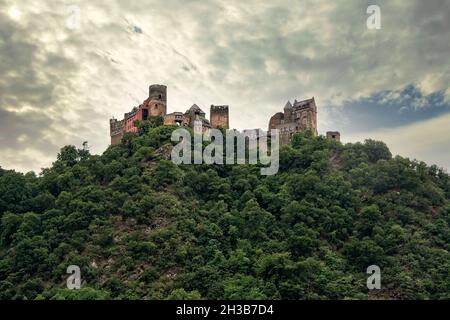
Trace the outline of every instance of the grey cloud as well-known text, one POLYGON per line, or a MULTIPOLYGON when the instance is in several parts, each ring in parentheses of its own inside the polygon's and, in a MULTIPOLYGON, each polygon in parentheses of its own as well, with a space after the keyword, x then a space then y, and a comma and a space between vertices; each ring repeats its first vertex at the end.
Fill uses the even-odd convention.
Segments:
MULTIPOLYGON (((22 114, 10 112, 28 110, 39 112, 49 119, 30 123, 30 128, 49 145, 77 144, 88 139, 95 152, 102 152, 108 144, 108 117, 121 115, 146 97, 148 84, 165 83, 169 88, 169 111, 183 110, 190 105, 230 104, 231 108, 231 124, 238 128, 257 127, 266 128, 268 117, 282 108, 287 99, 316 97, 319 107, 321 128, 333 126, 329 110, 337 105, 386 90, 398 90, 412 84, 428 92, 445 91, 450 79, 449 38, 450 5, 448 1, 375 1, 382 9, 382 30, 370 32, 365 26, 367 5, 374 2, 356 0, 341 2, 319 1, 213 1, 183 1, 179 0, 157 1, 76 1, 81 10, 82 25, 80 30, 68 30, 65 26, 65 4, 54 0, 47 0, 33 7, 29 1, 0 0, 0 99, 0 108, 13 121, 19 121, 22 114), (13 4, 23 11, 23 23, 15 23, 4 12, 13 4), (41 122, 47 123, 45 134, 41 122)), ((14 138, 9 147, 13 150, 37 146, 14 138)), ((21 130, 29 130, 16 124, 17 137, 21 130)), ((0 155, 0 163, 11 160, 0 155)))
POLYGON ((50 153, 58 150, 58 146, 49 142, 45 138, 46 132, 45 132, 52 120, 44 114, 39 112, 12 112, 0 109, 0 125, 1 131, 0 140, 0 144, 4 150, 20 150, 25 149, 30 146, 32 146, 41 152, 50 153))
POLYGON ((2 76, 0 78, 0 85, 2 89, 0 92, 0 108, 10 107, 19 108, 25 103, 32 104, 41 107, 51 102, 52 98, 52 85, 37 79, 37 75, 33 65, 36 57, 36 53, 38 49, 36 45, 23 39, 27 38, 25 30, 15 29, 9 19, 4 15, 0 13, 0 72, 2 76))

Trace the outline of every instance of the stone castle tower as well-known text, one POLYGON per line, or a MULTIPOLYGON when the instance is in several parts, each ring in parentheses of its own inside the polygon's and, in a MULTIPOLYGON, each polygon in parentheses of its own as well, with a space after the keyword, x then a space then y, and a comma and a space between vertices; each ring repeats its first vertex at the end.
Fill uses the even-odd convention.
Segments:
POLYGON ((147 107, 149 111, 149 116, 165 116, 167 113, 167 86, 161 85, 151 85, 149 88, 149 95, 147 107))
POLYGON ((280 134, 280 140, 281 144, 289 144, 291 141, 294 134, 298 132, 303 132, 310 130, 314 135, 318 136, 317 123, 317 108, 314 97, 311 99, 300 101, 295 100, 293 104, 289 101, 286 104, 283 112, 276 113, 269 121, 269 131, 273 129, 278 129, 280 134))
POLYGON ((219 106, 211 105, 210 114, 210 119, 211 127, 214 128, 218 128, 229 129, 229 106, 223 105, 225 106, 219 106))

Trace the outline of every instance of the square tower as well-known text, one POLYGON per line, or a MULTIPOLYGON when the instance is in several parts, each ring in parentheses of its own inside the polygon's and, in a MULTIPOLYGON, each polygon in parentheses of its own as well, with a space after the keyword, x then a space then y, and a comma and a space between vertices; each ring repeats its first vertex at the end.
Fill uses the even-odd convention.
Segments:
POLYGON ((340 142, 341 137, 340 132, 334 131, 335 132, 330 131, 326 133, 327 137, 327 139, 332 140, 339 142, 340 142))
POLYGON ((212 128, 218 128, 229 129, 229 106, 223 105, 224 106, 219 106, 211 105, 210 116, 210 123, 212 128))

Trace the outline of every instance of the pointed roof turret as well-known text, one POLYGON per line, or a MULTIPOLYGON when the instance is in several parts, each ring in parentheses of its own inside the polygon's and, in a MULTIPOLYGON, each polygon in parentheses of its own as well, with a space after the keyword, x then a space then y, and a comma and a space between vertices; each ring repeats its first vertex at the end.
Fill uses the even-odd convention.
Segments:
POLYGON ((206 114, 203 111, 198 105, 194 104, 193 106, 186 111, 186 113, 201 114, 206 114))
POLYGON ((191 108, 190 109, 190 110, 201 111, 200 107, 196 104, 193 104, 191 108))
POLYGON ((288 101, 285 106, 284 109, 291 109, 293 107, 290 101, 288 101))

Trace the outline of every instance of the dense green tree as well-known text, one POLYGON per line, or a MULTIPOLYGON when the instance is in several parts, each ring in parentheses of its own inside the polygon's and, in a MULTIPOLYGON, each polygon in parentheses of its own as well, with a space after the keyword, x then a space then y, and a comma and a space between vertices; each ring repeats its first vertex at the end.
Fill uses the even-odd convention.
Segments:
POLYGON ((308 132, 294 135, 292 144, 281 147, 279 174, 272 176, 261 176, 257 165, 174 165, 169 159, 173 143, 169 140, 176 126, 161 126, 162 118, 150 118, 137 124, 140 133, 126 133, 119 145, 109 147, 102 155, 91 155, 87 142, 78 150, 74 145, 62 148, 52 166, 38 174, 24 174, 0 168, 0 299, 272 299, 368 299, 372 298, 415 299, 448 299, 450 290, 450 227, 450 179, 445 170, 399 156, 393 157, 384 143, 372 140, 345 145, 308 132), (371 265, 379 265, 382 271, 382 289, 374 295, 366 289, 367 269, 371 265), (66 290, 67 268, 72 264, 81 268, 82 290, 66 290))

